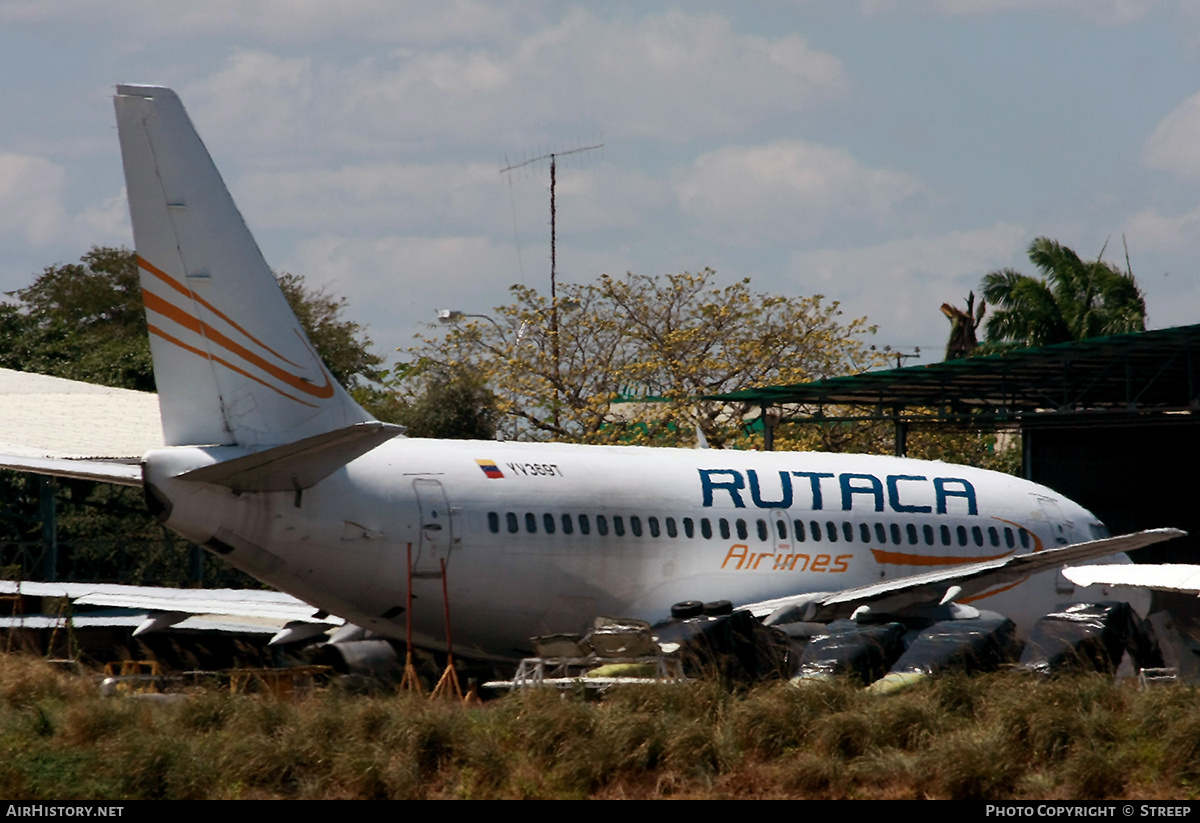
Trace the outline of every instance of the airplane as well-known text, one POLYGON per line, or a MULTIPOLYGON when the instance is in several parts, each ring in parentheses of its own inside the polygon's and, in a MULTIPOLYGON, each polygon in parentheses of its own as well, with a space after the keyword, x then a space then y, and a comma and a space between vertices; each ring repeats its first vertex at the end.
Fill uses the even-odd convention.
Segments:
POLYGON ((119 85, 114 99, 137 259, 151 340, 165 445, 146 454, 138 467, 96 460, 4 457, 5 467, 142 486, 159 521, 258 579, 311 605, 314 622, 331 615, 381 636, 402 640, 411 617, 414 646, 445 650, 442 584, 448 593, 457 655, 508 662, 529 653, 533 635, 582 630, 599 614, 663 620, 676 602, 727 600, 761 618, 784 610, 808 622, 896 614, 933 605, 1001 611, 1023 627, 1064 601, 1104 599, 1099 589, 1074 589, 1053 571, 1070 561, 1129 562, 1123 553, 1184 534, 1167 528, 1111 538, 1095 515, 1049 488, 1010 476, 965 466, 871 455, 596 446, 406 438, 399 427, 372 419, 331 377, 292 312, 178 96, 166 87, 119 85), (412 614, 407 614, 409 552, 412 558, 412 614))

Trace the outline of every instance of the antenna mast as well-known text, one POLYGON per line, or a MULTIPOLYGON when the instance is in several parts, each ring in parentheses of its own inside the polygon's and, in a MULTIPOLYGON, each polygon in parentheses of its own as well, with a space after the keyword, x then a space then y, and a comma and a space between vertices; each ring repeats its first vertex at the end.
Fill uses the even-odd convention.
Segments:
POLYGON ((560 426, 559 405, 560 364, 561 360, 558 331, 558 306, 556 288, 556 170, 557 158, 602 149, 603 143, 562 151, 545 153, 518 163, 508 165, 500 170, 501 174, 509 173, 530 165, 549 159, 550 163, 550 204, 551 226, 551 270, 550 274, 551 302, 550 330, 554 368, 554 379, 555 401, 553 407, 553 424, 556 432, 560 426))

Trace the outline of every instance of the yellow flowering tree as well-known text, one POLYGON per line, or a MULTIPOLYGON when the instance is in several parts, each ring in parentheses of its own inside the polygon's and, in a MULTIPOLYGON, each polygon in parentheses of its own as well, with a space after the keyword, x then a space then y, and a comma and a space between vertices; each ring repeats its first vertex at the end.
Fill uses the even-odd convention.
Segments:
POLYGON ((409 396, 420 396, 440 375, 470 373, 490 386, 503 417, 499 432, 511 438, 573 442, 674 445, 695 443, 697 427, 713 447, 751 444, 745 437, 745 420, 759 415, 756 407, 699 401, 699 397, 771 384, 794 383, 863 371, 879 363, 876 354, 862 341, 875 330, 863 318, 845 319, 839 306, 820 297, 786 297, 753 292, 748 278, 721 288, 712 269, 692 274, 603 276, 593 283, 559 286, 557 304, 532 288, 513 286, 513 301, 487 315, 463 316, 442 335, 423 336, 408 352, 410 359, 397 368, 391 387, 409 396))

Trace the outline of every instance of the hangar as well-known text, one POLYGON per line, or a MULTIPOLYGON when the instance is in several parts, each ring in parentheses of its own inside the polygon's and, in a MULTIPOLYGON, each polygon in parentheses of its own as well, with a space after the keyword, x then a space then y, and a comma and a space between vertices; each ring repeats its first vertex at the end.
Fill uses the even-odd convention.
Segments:
POLYGON ((754 403, 765 410, 786 409, 786 420, 819 423, 871 420, 895 425, 897 454, 905 453, 906 433, 915 426, 1019 432, 1023 448, 1023 475, 1067 495, 1095 512, 1115 534, 1162 526, 1184 528, 1191 536, 1145 550, 1138 559, 1144 562, 1189 562, 1200 535, 1200 507, 1193 505, 1196 485, 1190 474, 1190 461, 1200 453, 1200 324, 1105 337, 805 383, 757 388, 709 398, 754 403))

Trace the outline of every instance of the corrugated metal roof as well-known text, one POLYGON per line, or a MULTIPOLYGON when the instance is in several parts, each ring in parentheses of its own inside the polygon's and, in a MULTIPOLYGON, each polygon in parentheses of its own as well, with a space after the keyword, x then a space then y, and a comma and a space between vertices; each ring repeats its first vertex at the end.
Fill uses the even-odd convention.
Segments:
POLYGON ((76 459, 139 460, 147 451, 164 446, 157 394, 101 386, 44 375, 0 369, 0 453, 18 456, 76 459))
POLYGON ((771 386, 712 396, 707 399, 742 401, 777 406, 787 404, 812 405, 835 404, 886 407, 924 407, 948 417, 956 412, 974 415, 982 413, 998 419, 1033 412, 1075 413, 1196 411, 1200 406, 1200 324, 1146 332, 1118 335, 931 364, 875 372, 792 385, 771 386))

